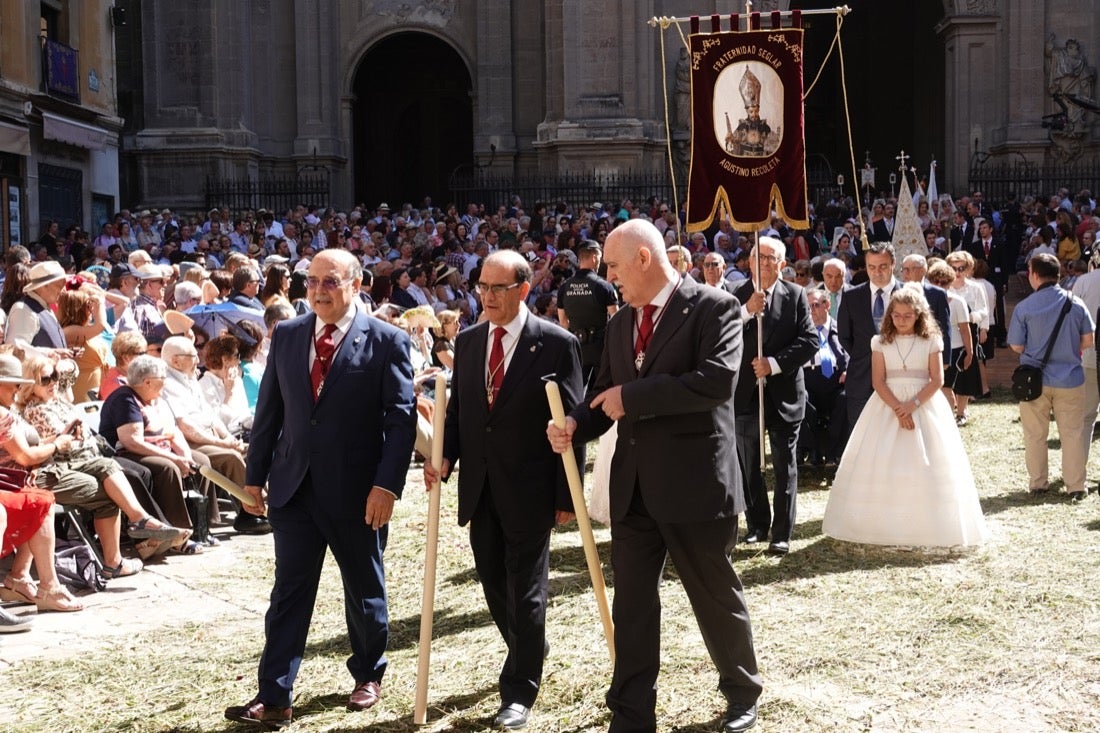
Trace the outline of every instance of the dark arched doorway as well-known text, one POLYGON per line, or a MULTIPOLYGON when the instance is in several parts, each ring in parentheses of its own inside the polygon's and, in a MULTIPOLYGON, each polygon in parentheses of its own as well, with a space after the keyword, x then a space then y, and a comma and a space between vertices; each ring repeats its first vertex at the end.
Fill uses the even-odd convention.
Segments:
MULTIPOLYGON (((856 165, 861 168, 868 150, 876 168, 879 190, 889 190, 888 175, 899 166, 895 158, 903 148, 922 177, 926 176, 934 156, 942 173, 946 168, 945 132, 944 45, 934 29, 944 14, 941 0, 914 0, 905 3, 876 0, 846 0, 853 12, 845 18, 842 30, 847 88, 856 165)), ((852 175, 845 118, 839 59, 834 52, 818 83, 805 102, 806 154, 822 154, 829 162, 835 172, 844 175, 850 192, 852 175)), ((828 51, 835 32, 835 16, 806 17, 804 82, 808 87, 828 51)), ((835 0, 792 0, 790 7, 800 9, 820 9, 836 7, 835 0)))
POLYGON ((470 164, 473 158, 472 83, 466 64, 450 45, 427 34, 407 32, 389 36, 372 47, 359 63, 354 84, 353 134, 355 198, 373 208, 383 201, 395 208, 407 201, 416 204, 429 195, 435 204, 443 205, 449 197, 448 183, 451 172, 457 167, 470 164))

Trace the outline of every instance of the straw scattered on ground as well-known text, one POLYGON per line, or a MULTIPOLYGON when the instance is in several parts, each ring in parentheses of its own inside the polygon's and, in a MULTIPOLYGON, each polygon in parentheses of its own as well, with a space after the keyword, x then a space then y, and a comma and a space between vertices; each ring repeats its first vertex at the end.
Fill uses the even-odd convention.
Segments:
MULTIPOLYGON (((1016 406, 1006 399, 972 406, 973 421, 963 429, 991 533, 990 543, 970 554, 927 553, 849 545, 822 537, 821 520, 828 495, 828 474, 807 469, 800 479, 799 522, 791 554, 782 560, 742 547, 734 559, 746 587, 764 682, 761 731, 1091 731, 1100 729, 1100 623, 1096 615, 1100 572, 1100 500, 1071 504, 1062 494, 1029 497, 1016 406)), ((176 558, 148 572, 166 578, 183 577, 190 592, 166 608, 151 603, 127 605, 125 590, 85 613, 89 630, 108 623, 115 633, 88 635, 4 669, 5 702, 0 708, 0 727, 10 731, 242 731, 222 718, 223 707, 244 702, 253 694, 272 564, 270 538, 234 538, 202 558, 176 558)), ((387 558, 392 635, 383 701, 370 713, 347 713, 343 707, 351 682, 344 666, 347 648, 338 575, 331 559, 326 570, 295 699, 295 731, 411 731, 415 678, 427 501, 416 467, 394 518, 387 558)), ((499 705, 495 684, 505 649, 484 607, 464 530, 455 526, 454 489, 444 489, 428 731, 483 731, 499 705)), ((530 731, 604 731, 610 718, 602 702, 611 670, 575 524, 554 534, 548 634, 552 650, 530 731)), ((715 731, 722 709, 715 676, 673 567, 661 590, 664 613, 663 664, 658 694, 659 730, 715 731)), ((600 528, 596 535, 605 565, 609 564, 609 530, 600 528)), ((1052 475, 1059 475, 1057 430, 1052 426, 1052 475)), ((1091 461, 1090 476, 1100 471, 1100 455, 1091 461)))

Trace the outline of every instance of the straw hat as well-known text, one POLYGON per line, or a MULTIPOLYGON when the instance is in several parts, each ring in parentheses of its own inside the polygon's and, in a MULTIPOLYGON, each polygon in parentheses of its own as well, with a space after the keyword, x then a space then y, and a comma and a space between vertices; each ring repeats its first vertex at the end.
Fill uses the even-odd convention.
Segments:
POLYGON ((66 273, 62 267, 58 262, 51 260, 36 263, 30 270, 28 283, 24 287, 23 292, 28 293, 50 283, 58 281, 66 278, 66 273))
POLYGON ((17 384, 32 384, 33 380, 22 377, 22 366, 18 359, 9 354, 2 354, 0 357, 0 383, 17 384))

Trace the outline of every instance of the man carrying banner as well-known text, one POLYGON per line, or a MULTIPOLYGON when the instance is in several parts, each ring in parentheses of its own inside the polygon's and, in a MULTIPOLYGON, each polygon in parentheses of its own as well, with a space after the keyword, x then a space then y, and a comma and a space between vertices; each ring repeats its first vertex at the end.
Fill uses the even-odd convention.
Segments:
POLYGON ((783 241, 761 236, 749 259, 753 277, 739 284, 733 293, 742 304, 745 344, 735 400, 738 448, 748 502, 746 543, 763 542, 771 532, 770 553, 782 555, 787 553, 796 515, 798 433, 805 414, 806 396, 802 366, 814 356, 819 344, 804 290, 798 285, 779 279, 779 273, 785 265, 783 241), (769 437, 775 478, 773 518, 759 460, 760 450, 758 387, 754 377, 764 379, 763 402, 764 418, 769 437), (758 357, 757 340, 763 343, 763 358, 758 357))

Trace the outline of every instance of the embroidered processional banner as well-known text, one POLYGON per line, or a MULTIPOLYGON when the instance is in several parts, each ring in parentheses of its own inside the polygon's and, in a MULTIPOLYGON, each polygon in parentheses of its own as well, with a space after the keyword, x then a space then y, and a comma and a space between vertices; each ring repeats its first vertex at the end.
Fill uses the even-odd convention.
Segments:
POLYGON ((802 28, 690 34, 692 134, 686 228, 690 233, 708 228, 721 208, 738 231, 756 231, 770 224, 773 210, 792 227, 808 227, 803 111, 802 28))

